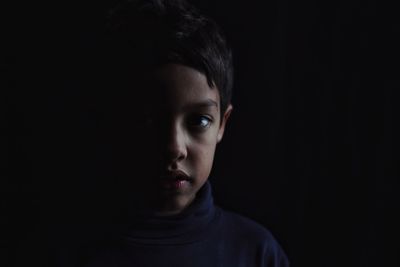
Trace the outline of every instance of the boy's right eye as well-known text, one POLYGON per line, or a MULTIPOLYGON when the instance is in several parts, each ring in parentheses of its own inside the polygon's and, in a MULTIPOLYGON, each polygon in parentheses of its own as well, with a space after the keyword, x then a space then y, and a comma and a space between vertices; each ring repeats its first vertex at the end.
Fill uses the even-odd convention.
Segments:
POLYGON ((155 121, 153 117, 149 116, 145 116, 143 119, 143 124, 144 122, 145 126, 150 126, 154 125, 154 121, 155 121))
POLYGON ((141 120, 142 125, 146 128, 152 128, 157 126, 157 124, 159 121, 156 116, 147 114, 142 117, 141 120))

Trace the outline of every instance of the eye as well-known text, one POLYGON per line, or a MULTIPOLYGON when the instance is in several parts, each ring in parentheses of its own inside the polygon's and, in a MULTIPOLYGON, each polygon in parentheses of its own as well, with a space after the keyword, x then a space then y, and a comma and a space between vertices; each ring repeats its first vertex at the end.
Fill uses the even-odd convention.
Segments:
POLYGON ((201 129, 205 129, 209 127, 211 125, 212 121, 212 120, 210 117, 202 115, 194 115, 196 116, 192 116, 189 120, 189 125, 193 127, 201 129))
POLYGON ((145 127, 150 128, 156 127, 160 122, 160 118, 159 114, 149 111, 151 112, 146 112, 139 117, 138 119, 141 124, 145 127))

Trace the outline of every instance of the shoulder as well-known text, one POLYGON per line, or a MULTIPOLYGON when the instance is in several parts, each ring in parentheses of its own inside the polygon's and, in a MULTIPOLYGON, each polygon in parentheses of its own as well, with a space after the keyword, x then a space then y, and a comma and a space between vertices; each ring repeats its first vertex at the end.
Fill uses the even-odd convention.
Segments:
POLYGON ((225 238, 227 238, 233 243, 240 244, 241 249, 253 250, 266 265, 264 266, 276 266, 283 267, 290 266, 286 255, 282 248, 272 233, 268 229, 251 219, 233 212, 218 208, 221 215, 221 225, 225 238))
POLYGON ((267 241, 276 242, 273 236, 270 231, 260 224, 251 219, 231 211, 228 211, 221 208, 217 208, 221 214, 221 222, 224 228, 228 231, 234 231, 239 238, 243 237, 250 238, 254 238, 253 240, 263 241, 267 241))

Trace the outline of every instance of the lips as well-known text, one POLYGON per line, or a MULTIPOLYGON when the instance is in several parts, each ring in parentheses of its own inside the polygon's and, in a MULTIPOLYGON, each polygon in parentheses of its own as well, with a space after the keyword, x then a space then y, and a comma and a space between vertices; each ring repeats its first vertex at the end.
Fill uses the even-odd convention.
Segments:
POLYGON ((164 188, 169 189, 181 189, 187 186, 192 179, 184 172, 179 170, 177 171, 169 171, 160 176, 160 181, 164 188))
POLYGON ((184 172, 180 170, 176 170, 178 171, 171 171, 165 172, 165 173, 161 175, 161 179, 166 180, 187 180, 187 181, 191 180, 189 176, 184 172))

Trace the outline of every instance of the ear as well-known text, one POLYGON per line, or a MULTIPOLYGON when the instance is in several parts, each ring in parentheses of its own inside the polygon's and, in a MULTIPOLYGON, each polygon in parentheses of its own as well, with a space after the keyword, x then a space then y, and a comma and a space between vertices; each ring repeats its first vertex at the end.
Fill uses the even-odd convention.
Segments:
POLYGON ((228 120, 233 109, 233 106, 230 104, 229 104, 222 118, 220 119, 222 120, 219 127, 217 138, 217 143, 218 143, 222 140, 224 133, 226 124, 228 120))

